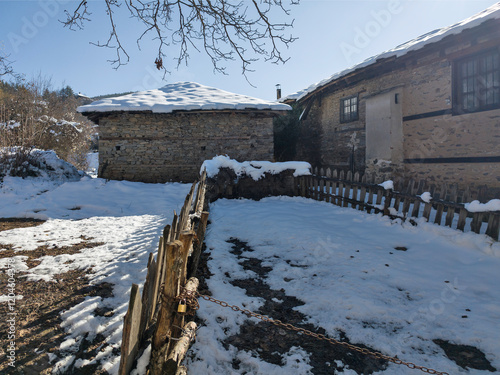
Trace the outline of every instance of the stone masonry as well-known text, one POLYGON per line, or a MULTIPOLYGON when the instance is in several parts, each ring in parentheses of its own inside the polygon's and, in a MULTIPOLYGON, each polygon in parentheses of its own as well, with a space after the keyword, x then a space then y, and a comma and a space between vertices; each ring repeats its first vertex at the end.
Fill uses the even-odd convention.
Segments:
POLYGON ((194 181, 199 174, 199 170, 204 160, 210 159, 217 155, 227 155, 239 161, 250 160, 273 160, 273 130, 272 119, 275 114, 270 111, 248 110, 246 111, 194 111, 169 113, 135 112, 117 112, 95 113, 93 118, 98 118, 100 128, 99 151, 99 176, 107 179, 152 182, 182 181, 187 182, 194 181))
POLYGON ((428 179, 436 183, 443 182, 451 183, 456 182, 463 186, 487 185, 493 188, 500 187, 500 162, 459 161, 474 158, 498 158, 500 154, 500 109, 459 115, 453 111, 453 72, 455 60, 492 49, 500 50, 500 22, 496 20, 481 30, 471 30, 398 58, 387 61, 377 61, 373 66, 353 72, 312 94, 301 103, 304 108, 309 108, 302 124, 303 137, 298 147, 298 157, 315 165, 327 167, 342 167, 346 169, 353 165, 356 171, 380 174, 380 180, 390 177, 428 179), (391 92, 394 101, 400 105, 402 134, 400 152, 393 151, 391 160, 370 159, 366 155, 366 143, 367 103, 371 98, 391 92), (340 123, 340 99, 358 94, 359 120, 346 123, 340 123), (439 157, 453 162, 438 162, 439 157), (314 135, 313 139, 306 139, 307 134, 314 135))

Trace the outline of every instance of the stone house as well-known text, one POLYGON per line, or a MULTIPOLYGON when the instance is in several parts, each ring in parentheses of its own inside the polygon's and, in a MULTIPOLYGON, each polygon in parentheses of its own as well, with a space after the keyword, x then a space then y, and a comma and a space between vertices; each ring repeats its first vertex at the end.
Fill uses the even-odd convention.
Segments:
POLYGON ((303 134, 299 138, 297 159, 307 161, 317 166, 341 168, 376 174, 380 180, 397 177, 425 179, 438 183, 442 182, 457 183, 462 186, 483 185, 500 189, 500 2, 484 11, 460 23, 428 33, 331 77, 302 91, 281 99, 287 103, 295 101, 302 105, 301 125, 303 134))
POLYGON ((99 125, 100 132, 99 143, 99 178, 148 182, 193 181, 197 178, 203 161, 220 154, 229 156, 240 161, 249 160, 273 160, 273 117, 284 113, 290 109, 289 105, 267 101, 236 94, 190 82, 182 82, 168 85, 163 88, 134 93, 118 97, 104 99, 78 108, 78 111, 99 125))

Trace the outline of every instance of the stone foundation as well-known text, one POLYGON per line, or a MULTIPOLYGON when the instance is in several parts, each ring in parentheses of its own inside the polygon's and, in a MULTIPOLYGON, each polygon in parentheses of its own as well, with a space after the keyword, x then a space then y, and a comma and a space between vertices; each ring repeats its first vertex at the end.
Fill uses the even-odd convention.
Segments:
POLYGON ((286 170, 278 174, 265 173, 263 177, 256 181, 250 176, 244 175, 238 177, 232 169, 226 168, 221 168, 218 174, 212 178, 207 178, 207 188, 206 197, 211 202, 221 198, 233 199, 244 198, 258 200, 270 196, 297 196, 294 174, 294 170, 286 170))

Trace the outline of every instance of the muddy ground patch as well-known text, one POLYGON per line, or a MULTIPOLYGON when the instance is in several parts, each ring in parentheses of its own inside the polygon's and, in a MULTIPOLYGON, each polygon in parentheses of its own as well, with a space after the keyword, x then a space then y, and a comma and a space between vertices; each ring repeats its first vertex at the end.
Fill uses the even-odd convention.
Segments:
MULTIPOLYGON (((9 332, 10 325, 5 318, 0 321, 0 373, 11 374, 48 374, 52 372, 53 364, 50 360, 52 355, 58 355, 60 344, 64 341, 66 334, 61 326, 62 321, 59 314, 82 302, 89 296, 99 296, 107 298, 112 296, 112 285, 108 283, 103 283, 96 285, 90 285, 88 275, 92 273, 92 269, 76 269, 63 273, 57 274, 52 278, 56 281, 27 281, 26 276, 27 272, 16 272, 13 277, 15 281, 15 294, 23 297, 15 299, 14 304, 8 300, 0 303, 0 317, 15 317, 15 366, 10 366, 7 356, 10 343, 9 336, 3 333, 9 332)), ((35 267, 41 262, 40 258, 44 256, 54 256, 62 254, 74 254, 86 249, 102 245, 102 243, 92 242, 92 238, 81 236, 81 242, 72 246, 43 245, 32 251, 15 250, 13 244, 0 244, 0 258, 8 258, 21 255, 27 257, 26 264, 29 268, 35 267)), ((83 340, 77 358, 92 360, 102 350, 106 347, 105 337, 98 335, 91 341, 83 340)), ((0 230, 29 227, 43 223, 39 221, 0 219, 0 230)), ((106 374, 91 365, 77 370, 79 374, 106 374)), ((5 269, 0 272, 0 286, 5 289, 10 279, 5 269)), ((111 316, 113 311, 95 311, 95 315, 111 316)), ((65 373, 75 373, 71 366, 65 373)), ((4 289, 1 294, 8 294, 4 289)))

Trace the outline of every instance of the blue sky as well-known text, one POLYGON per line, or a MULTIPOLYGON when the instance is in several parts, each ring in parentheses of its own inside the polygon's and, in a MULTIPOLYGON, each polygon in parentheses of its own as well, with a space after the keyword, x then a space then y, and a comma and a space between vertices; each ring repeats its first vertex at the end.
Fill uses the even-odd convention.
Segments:
POLYGON ((92 12, 92 21, 87 23, 84 30, 72 31, 64 27, 59 21, 65 18, 64 10, 72 11, 79 2, 68 0, 0 0, 0 50, 5 54, 9 54, 15 70, 29 78, 40 74, 51 79, 55 89, 69 84, 75 91, 91 96, 155 88, 178 81, 192 81, 233 92, 271 100, 275 98, 275 84, 281 84, 284 95, 291 94, 370 57, 432 30, 449 25, 469 17, 494 4, 493 0, 372 0, 368 1, 352 0, 302 0, 299 6, 290 6, 291 18, 295 19, 291 33, 299 39, 282 53, 291 59, 283 66, 259 61, 250 68, 256 71, 248 74, 250 85, 241 73, 241 65, 236 61, 226 63, 228 75, 213 72, 213 66, 205 55, 192 51, 188 66, 183 65, 176 69, 174 61, 164 60, 164 64, 172 72, 164 77, 154 66, 157 48, 155 43, 147 38, 141 43, 141 51, 137 47, 136 40, 141 31, 140 25, 130 21, 126 16, 118 22, 118 32, 131 59, 128 64, 115 70, 108 61, 115 58, 115 50, 96 47, 88 42, 106 41, 109 35, 109 25, 102 0, 89 0, 89 6, 92 12))

